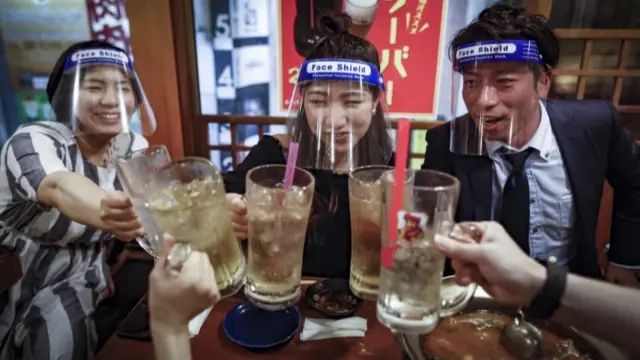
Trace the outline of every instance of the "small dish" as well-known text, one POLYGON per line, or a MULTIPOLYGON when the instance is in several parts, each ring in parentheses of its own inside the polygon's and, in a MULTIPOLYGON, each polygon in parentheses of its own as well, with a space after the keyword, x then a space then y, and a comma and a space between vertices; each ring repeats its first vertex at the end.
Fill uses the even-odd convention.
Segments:
POLYGON ((326 279, 314 283, 308 287, 305 293, 305 301, 313 308, 325 315, 332 318, 341 318, 353 315, 358 309, 363 300, 354 295, 351 291, 347 280, 339 279, 326 279))
POLYGON ((247 302, 243 302, 233 307, 226 315, 223 322, 224 331, 229 339, 233 342, 248 349, 261 350, 272 348, 286 343, 294 337, 298 331, 300 323, 300 313, 293 307, 278 311, 268 311, 257 308, 247 302))

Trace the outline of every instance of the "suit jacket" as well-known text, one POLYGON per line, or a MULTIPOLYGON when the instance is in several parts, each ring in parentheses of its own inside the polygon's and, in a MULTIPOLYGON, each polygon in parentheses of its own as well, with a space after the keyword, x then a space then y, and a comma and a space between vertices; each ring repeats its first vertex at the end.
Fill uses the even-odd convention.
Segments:
MULTIPOLYGON (((549 100, 546 105, 552 129, 559 147, 572 189, 576 219, 574 223, 573 240, 578 242, 578 254, 569 264, 571 272, 592 277, 602 277, 598 264, 595 235, 604 182, 608 180, 614 191, 613 215, 608 258, 613 263, 630 266, 640 266, 640 185, 640 150, 632 135, 623 125, 622 119, 612 104, 605 100, 583 100, 579 101, 549 100)), ((461 182, 461 191, 457 213, 457 221, 479 221, 490 220, 492 201, 492 185, 493 167, 492 160, 487 156, 469 156, 452 153, 449 148, 450 134, 450 122, 427 132, 427 148, 423 168, 441 171, 456 176, 461 182)))

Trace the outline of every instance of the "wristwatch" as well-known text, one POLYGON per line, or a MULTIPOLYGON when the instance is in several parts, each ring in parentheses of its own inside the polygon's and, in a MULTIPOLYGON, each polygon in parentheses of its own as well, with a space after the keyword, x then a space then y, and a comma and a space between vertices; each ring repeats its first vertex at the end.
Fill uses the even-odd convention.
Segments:
POLYGON ((555 258, 551 257, 546 263, 547 273, 547 277, 541 290, 533 300, 527 311, 528 316, 535 318, 546 319, 550 318, 555 312, 560 305, 563 294, 564 295, 568 273, 568 268, 557 263, 555 258))

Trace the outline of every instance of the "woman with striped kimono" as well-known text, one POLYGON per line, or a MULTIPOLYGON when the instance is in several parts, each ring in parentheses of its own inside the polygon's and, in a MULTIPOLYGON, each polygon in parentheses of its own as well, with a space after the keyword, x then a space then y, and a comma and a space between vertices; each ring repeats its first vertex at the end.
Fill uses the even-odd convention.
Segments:
POLYGON ((143 129, 149 132, 155 131, 155 119, 134 70, 132 60, 125 51, 101 41, 90 41, 73 45, 61 55, 50 76, 47 92, 55 120, 22 125, 11 137, 0 152, 0 246, 19 254, 23 275, 21 280, 0 296, 0 360, 92 359, 97 338, 91 317, 98 303, 105 295, 109 274, 105 259, 105 248, 116 239, 129 241, 142 234, 142 228, 130 201, 122 192, 111 162, 116 158, 149 145, 142 136, 129 131, 130 120, 135 117, 141 120, 143 129))

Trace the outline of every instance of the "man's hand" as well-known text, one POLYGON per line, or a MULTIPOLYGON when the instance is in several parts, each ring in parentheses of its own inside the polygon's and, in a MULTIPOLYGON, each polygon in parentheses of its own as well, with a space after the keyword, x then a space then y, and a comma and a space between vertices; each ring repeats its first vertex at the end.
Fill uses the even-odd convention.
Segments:
POLYGON ((105 195, 101 200, 100 218, 104 225, 104 230, 113 233, 119 239, 127 242, 144 235, 144 230, 131 201, 123 192, 113 192, 105 195))
POLYGON ((238 240, 243 240, 248 238, 248 226, 247 211, 246 202, 243 196, 239 194, 233 193, 226 194, 230 214, 232 223, 233 230, 238 240))
POLYGON ((454 239, 440 235, 436 235, 436 245, 444 254, 452 259, 452 265, 456 273, 456 283, 465 286, 474 281, 480 286, 491 296, 500 302, 518 306, 528 306, 543 286, 546 275, 545 268, 524 253, 507 233, 501 225, 496 222, 483 222, 474 224, 483 230, 482 239, 477 243, 470 242, 466 239, 454 239))
POLYGON ((605 270, 605 278, 609 281, 618 284, 622 285, 636 288, 640 288, 640 283, 636 275, 635 270, 628 269, 617 266, 609 262, 605 270))
POLYGON ((214 271, 207 255, 201 252, 193 251, 179 270, 170 266, 167 257, 174 243, 173 239, 166 239, 164 255, 158 259, 149 277, 149 297, 150 319, 152 326, 156 331, 167 332, 179 332, 186 329, 190 320, 207 308, 215 304, 221 298, 215 280, 214 271))

